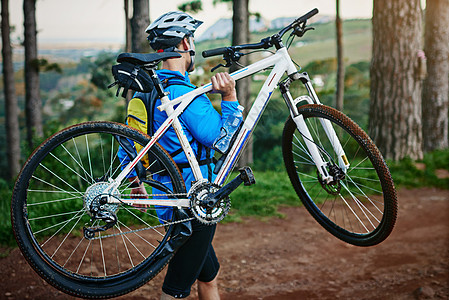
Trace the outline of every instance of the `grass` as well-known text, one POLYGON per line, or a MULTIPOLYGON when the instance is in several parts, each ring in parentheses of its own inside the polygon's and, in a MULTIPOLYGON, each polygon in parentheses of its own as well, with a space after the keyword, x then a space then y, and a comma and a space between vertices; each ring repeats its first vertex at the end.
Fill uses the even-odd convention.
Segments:
POLYGON ((388 164, 394 180, 397 186, 410 188, 429 187, 435 187, 445 189, 449 189, 449 177, 445 176, 438 176, 438 171, 442 171, 444 170, 449 171, 449 149, 439 150, 425 154, 423 159, 416 162, 408 158, 402 160, 398 162, 389 162, 388 164))

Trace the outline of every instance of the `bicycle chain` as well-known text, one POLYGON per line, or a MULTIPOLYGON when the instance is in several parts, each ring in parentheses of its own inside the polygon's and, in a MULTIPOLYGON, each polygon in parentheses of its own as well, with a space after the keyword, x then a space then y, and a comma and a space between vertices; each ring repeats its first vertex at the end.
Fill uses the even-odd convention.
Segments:
MULTIPOLYGON (((162 224, 154 226, 123 232, 101 236, 91 238, 90 240, 94 240, 107 238, 111 237, 124 235, 127 234, 134 233, 151 229, 155 229, 167 226, 167 225, 178 224, 183 222, 190 221, 195 219, 196 218, 192 217, 191 218, 170 222, 170 224, 162 224)), ((188 195, 185 193, 181 193, 177 194, 149 194, 145 196, 168 196, 166 195, 175 196, 182 196, 186 197, 188 195)), ((133 197, 142 197, 142 194, 122 194, 122 195, 113 195, 113 197, 117 198, 117 196, 118 196, 122 199, 124 199, 124 197, 122 196, 133 197)), ((133 206, 128 204, 124 203, 122 203, 127 205, 132 207, 133 206)))
POLYGON ((139 229, 122 232, 114 234, 110 234, 108 235, 95 237, 90 239, 91 240, 105 239, 106 238, 124 235, 127 234, 134 233, 147 230, 159 228, 164 227, 168 225, 170 225, 182 223, 188 221, 194 220, 196 218, 192 217, 191 218, 170 222, 170 224, 163 224, 150 227, 143 228, 139 229))
POLYGON ((182 193, 178 194, 149 194, 145 195, 141 194, 126 194, 116 195, 113 197, 120 196, 122 198, 128 197, 132 196, 133 197, 154 196, 158 197, 169 196, 174 196, 179 197, 184 196, 182 197, 187 197, 187 194, 185 193, 182 193))

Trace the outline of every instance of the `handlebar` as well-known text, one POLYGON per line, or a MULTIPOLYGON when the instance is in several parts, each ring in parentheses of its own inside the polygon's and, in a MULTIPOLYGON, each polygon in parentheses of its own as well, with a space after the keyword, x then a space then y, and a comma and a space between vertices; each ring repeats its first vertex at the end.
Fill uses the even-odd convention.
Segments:
POLYGON ((228 47, 224 47, 207 50, 206 50, 202 52, 202 56, 205 58, 224 54, 229 53, 240 50, 261 49, 263 48, 266 49, 272 46, 269 42, 269 37, 268 39, 264 39, 260 42, 258 43, 241 45, 228 47))
POLYGON ((202 56, 205 58, 220 55, 225 54, 228 48, 229 47, 220 47, 222 48, 217 48, 208 50, 204 50, 202 53, 202 56))
POLYGON ((239 45, 238 46, 224 47, 206 50, 201 53, 204 58, 215 56, 228 54, 229 55, 236 51, 240 50, 251 49, 266 49, 274 45, 273 40, 274 37, 278 38, 282 38, 282 37, 287 31, 300 25, 306 23, 308 19, 309 19, 315 15, 319 12, 317 7, 300 17, 284 28, 277 34, 274 35, 274 36, 263 39, 259 43, 239 45))
POLYGON ((298 23, 306 22, 309 19, 315 15, 318 14, 319 10, 316 8, 313 9, 304 15, 298 18, 295 22, 298 23))

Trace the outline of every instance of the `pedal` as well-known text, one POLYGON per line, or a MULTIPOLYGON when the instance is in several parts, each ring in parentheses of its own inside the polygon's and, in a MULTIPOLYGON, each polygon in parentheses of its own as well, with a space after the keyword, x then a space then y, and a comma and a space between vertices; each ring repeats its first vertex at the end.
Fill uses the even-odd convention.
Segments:
POLYGON ((246 187, 255 183, 255 179, 252 170, 248 167, 244 167, 239 170, 240 174, 227 184, 214 193, 209 196, 205 202, 208 207, 214 207, 218 201, 227 197, 239 186, 243 183, 246 187))
POLYGON ((241 167, 243 168, 239 169, 241 179, 243 180, 245 186, 249 186, 256 183, 254 175, 250 167, 246 166, 247 167, 241 167))

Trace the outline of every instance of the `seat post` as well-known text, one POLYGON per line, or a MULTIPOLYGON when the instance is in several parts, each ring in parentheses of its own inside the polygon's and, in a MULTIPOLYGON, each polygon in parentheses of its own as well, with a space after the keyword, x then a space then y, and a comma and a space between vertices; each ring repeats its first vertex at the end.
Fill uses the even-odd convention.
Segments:
POLYGON ((153 69, 149 69, 148 72, 153 82, 155 88, 157 92, 159 98, 161 98, 167 95, 168 95, 164 90, 159 78, 155 70, 153 69))

